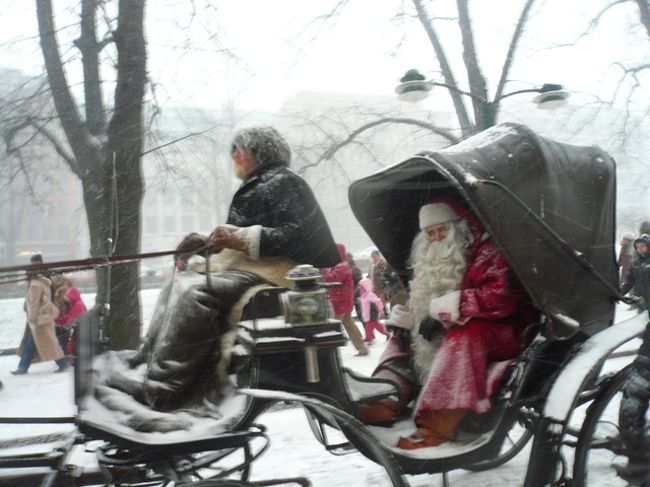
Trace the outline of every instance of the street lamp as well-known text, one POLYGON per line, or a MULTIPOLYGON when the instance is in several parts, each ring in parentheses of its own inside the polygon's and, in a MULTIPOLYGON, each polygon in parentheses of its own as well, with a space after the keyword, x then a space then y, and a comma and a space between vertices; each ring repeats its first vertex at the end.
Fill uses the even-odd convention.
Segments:
POLYGON ((566 100, 569 96, 569 92, 561 85, 547 83, 537 88, 523 89, 504 94, 491 101, 485 98, 460 89, 453 85, 426 79, 420 72, 410 68, 400 80, 400 84, 394 89, 402 101, 417 102, 426 98, 434 86, 440 86, 470 97, 481 105, 487 120, 494 123, 495 113, 495 107, 502 99, 515 95, 525 93, 539 93, 532 101, 541 109, 554 109, 566 104, 566 100))

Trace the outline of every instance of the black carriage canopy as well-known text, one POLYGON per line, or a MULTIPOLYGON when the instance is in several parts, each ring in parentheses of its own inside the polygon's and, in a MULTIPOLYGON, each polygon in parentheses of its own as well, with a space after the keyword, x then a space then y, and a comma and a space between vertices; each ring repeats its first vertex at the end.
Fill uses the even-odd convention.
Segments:
POLYGON ((596 147, 583 147, 556 142, 537 135, 525 126, 514 124, 500 124, 446 149, 434 152, 422 152, 407 160, 355 182, 349 188, 350 203, 355 216, 392 267, 399 273, 405 283, 410 275, 407 262, 412 241, 418 230, 418 208, 435 197, 445 196, 461 199, 478 218, 493 238, 539 309, 543 311, 556 330, 609 326, 613 320, 615 300, 618 293, 618 275, 614 252, 615 202, 615 163, 608 154, 596 147))

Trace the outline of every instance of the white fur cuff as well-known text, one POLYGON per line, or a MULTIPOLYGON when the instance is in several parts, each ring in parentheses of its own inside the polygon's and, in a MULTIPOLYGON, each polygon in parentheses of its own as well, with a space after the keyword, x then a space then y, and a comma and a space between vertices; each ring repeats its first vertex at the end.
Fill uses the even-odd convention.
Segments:
POLYGON ((460 309, 459 311, 461 291, 455 291, 431 300, 429 310, 432 317, 444 322, 458 323, 460 315, 460 309))
POLYGON ((413 317, 411 313, 405 306, 401 305, 395 305, 391 310, 389 318, 385 322, 385 326, 391 326, 399 328, 403 328, 409 330, 413 329, 414 325, 414 321, 413 317))
POLYGON ((260 247, 262 228, 260 224, 247 227, 242 227, 237 230, 236 236, 242 239, 246 244, 247 253, 249 257, 255 260, 259 259, 260 255, 260 247))

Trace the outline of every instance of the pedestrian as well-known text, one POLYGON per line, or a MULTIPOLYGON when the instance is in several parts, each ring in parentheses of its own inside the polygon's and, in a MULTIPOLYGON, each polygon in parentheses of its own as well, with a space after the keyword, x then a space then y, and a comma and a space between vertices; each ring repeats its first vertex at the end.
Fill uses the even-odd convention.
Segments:
POLYGON ((630 266, 635 254, 633 243, 634 237, 630 231, 623 234, 620 243, 620 249, 617 261, 619 268, 619 285, 623 285, 627 278, 630 266))
MULTIPOLYGON (((45 361, 54 360, 58 367, 55 372, 65 371, 69 364, 56 338, 54 321, 60 312, 52 300, 52 285, 51 280, 37 270, 29 270, 28 275, 28 287, 24 304, 24 308, 27 316, 27 321, 22 340, 17 353, 21 356, 17 369, 10 372, 14 375, 25 375, 34 360, 45 361)), ((38 266, 44 263, 41 254, 36 254, 30 258, 32 266, 38 266)))
POLYGON ((60 314, 55 321, 57 332, 57 336, 64 352, 71 358, 75 357, 76 335, 75 328, 77 325, 77 319, 88 310, 81 296, 79 289, 73 285, 73 283, 68 277, 61 277, 62 284, 55 295, 55 300, 62 302, 59 306, 60 314), (58 296, 61 292, 62 296, 58 296))
POLYGON ((59 315, 55 321, 55 330, 57 338, 62 349, 65 353, 67 349, 67 344, 70 334, 70 329, 60 325, 60 320, 61 316, 67 313, 69 309, 69 302, 66 302, 65 297, 67 292, 72 286, 71 280, 61 274, 55 274, 51 276, 52 284, 52 299, 59 311, 59 315))
POLYGON ((335 314, 335 317, 341 321, 357 353, 356 355, 363 356, 369 353, 368 349, 359 330, 351 317, 352 310, 354 306, 354 286, 352 268, 347 259, 345 245, 338 243, 335 245, 339 255, 339 261, 333 268, 321 268, 322 278, 324 282, 339 282, 340 286, 326 289, 335 314))
POLYGON ((373 285, 372 290, 386 304, 386 293, 384 276, 387 264, 385 260, 378 250, 375 249, 371 251, 371 264, 368 272, 368 276, 371 280, 373 285))
POLYGON ((634 240, 634 248, 636 253, 636 257, 631 264, 626 280, 621 287, 621 293, 626 294, 631 291, 634 291, 634 295, 638 297, 639 301, 637 304, 639 314, 647 309, 650 302, 650 236, 645 234, 634 240))
POLYGON ((353 255, 347 251, 346 258, 352 269, 353 282, 354 286, 354 306, 356 318, 360 321, 365 330, 365 323, 364 323, 359 299, 360 297, 358 285, 363 277, 362 273, 355 261, 353 255))
POLYGON ((359 290, 362 314, 365 326, 366 341, 369 345, 373 343, 375 338, 374 332, 376 331, 383 335, 388 339, 390 335, 386 330, 380 319, 384 317, 384 306, 382 301, 372 290, 372 281, 368 278, 364 278, 359 283, 359 290))

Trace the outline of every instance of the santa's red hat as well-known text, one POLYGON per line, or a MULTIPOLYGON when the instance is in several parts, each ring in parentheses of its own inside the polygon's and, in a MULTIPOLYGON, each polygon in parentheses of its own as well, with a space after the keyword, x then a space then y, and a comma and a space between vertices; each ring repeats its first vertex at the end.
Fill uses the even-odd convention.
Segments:
POLYGON ((420 208, 419 213, 419 224, 421 231, 428 226, 435 224, 439 224, 456 221, 463 219, 467 221, 474 233, 479 233, 483 231, 481 225, 476 217, 464 206, 458 201, 454 199, 446 197, 438 197, 431 200, 420 208))
POLYGON ((428 203, 422 206, 419 211, 419 225, 420 229, 424 229, 429 226, 436 224, 440 224, 459 220, 466 211, 456 203, 446 198, 435 198, 428 203))

